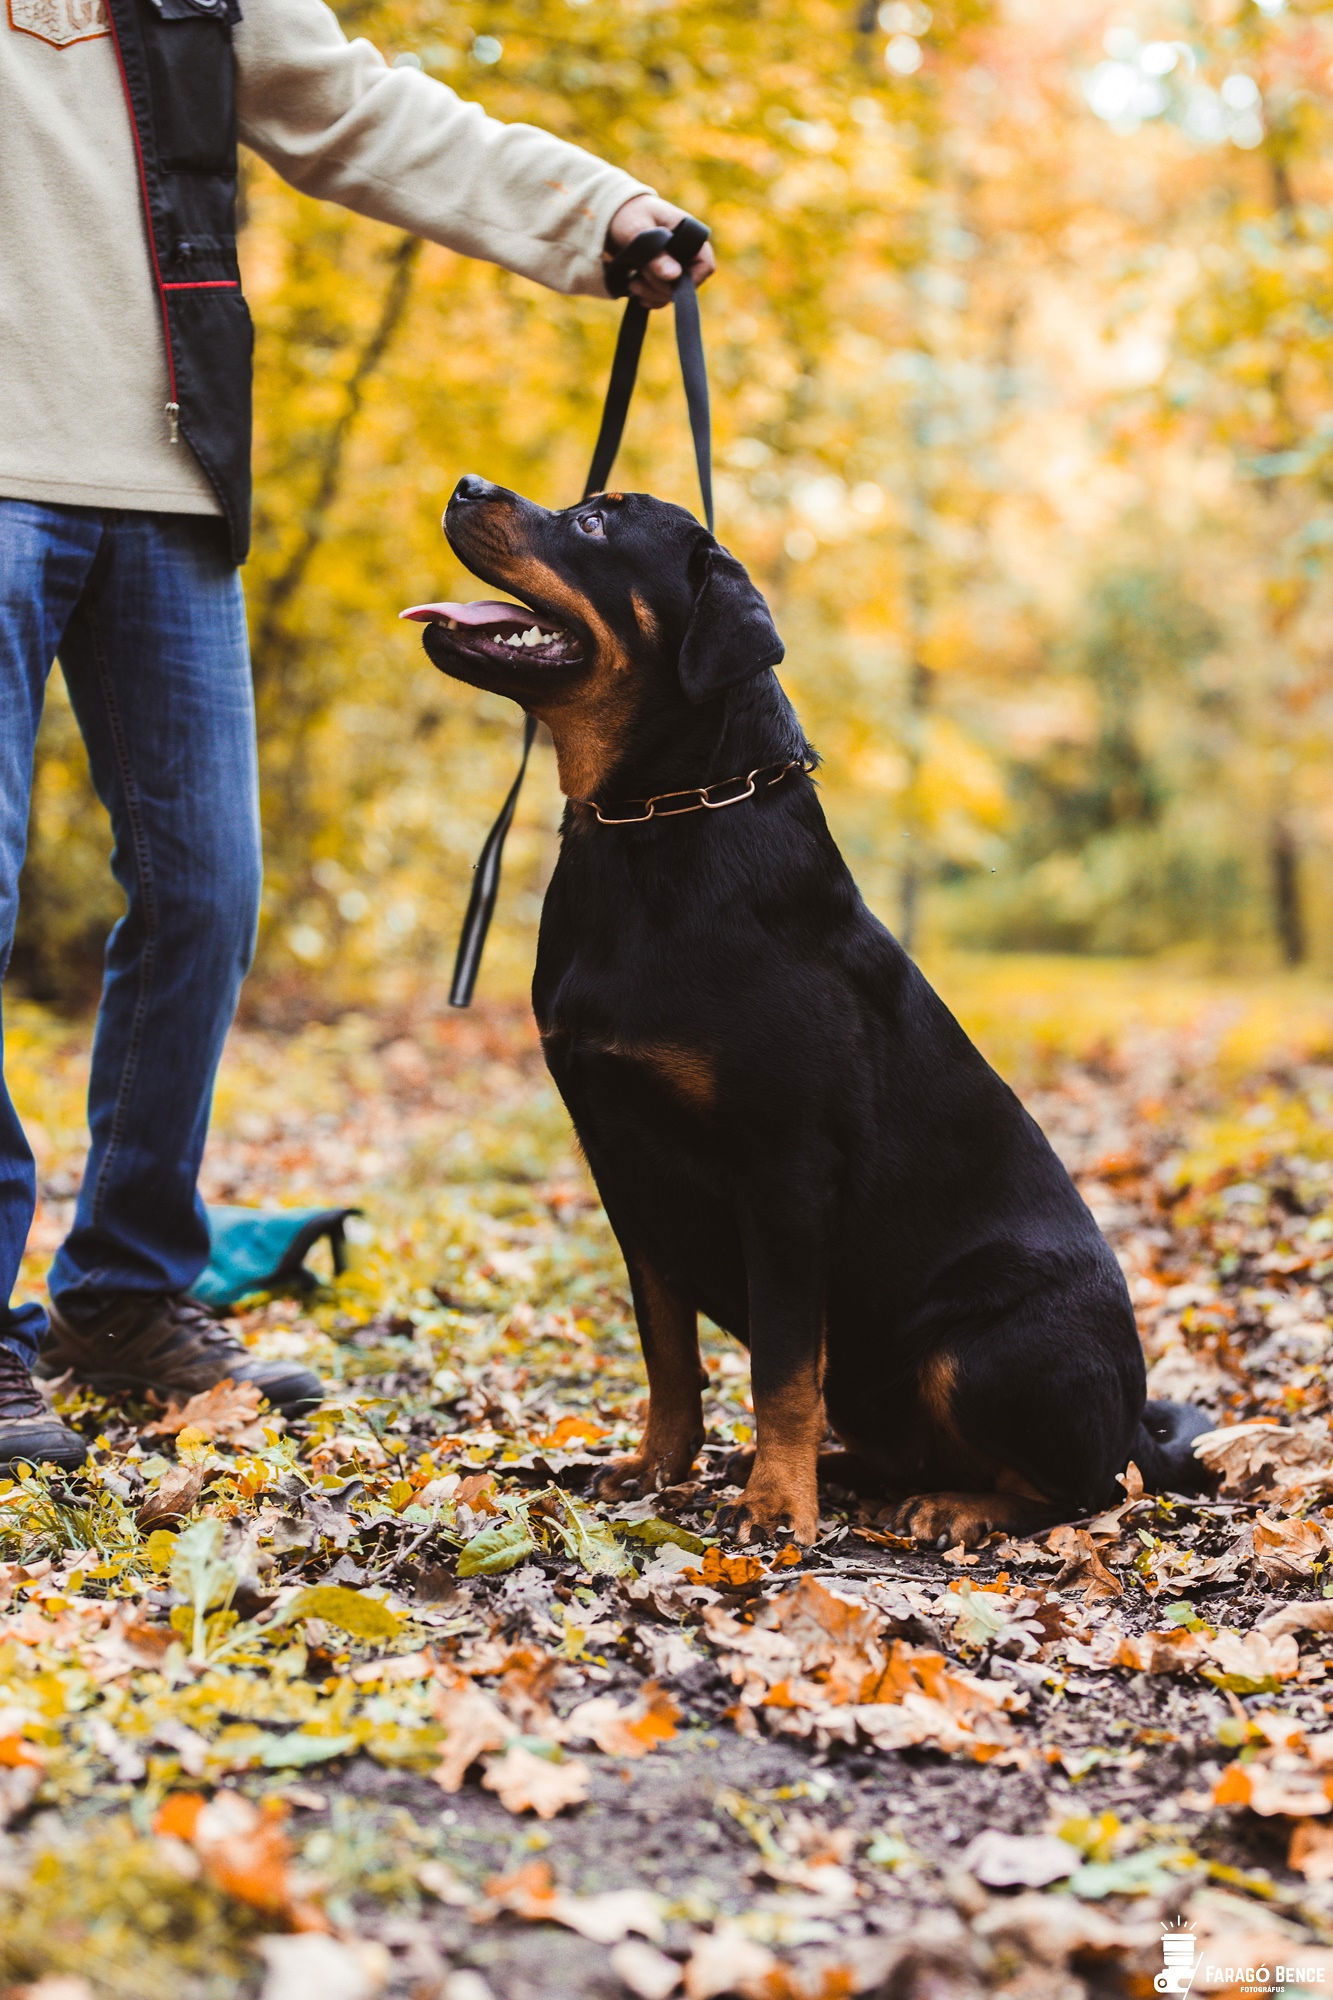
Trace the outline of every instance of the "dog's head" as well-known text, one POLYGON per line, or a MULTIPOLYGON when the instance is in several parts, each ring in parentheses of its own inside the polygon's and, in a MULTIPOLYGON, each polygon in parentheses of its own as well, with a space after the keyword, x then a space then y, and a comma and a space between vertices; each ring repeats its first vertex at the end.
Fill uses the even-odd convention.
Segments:
POLYGON ((561 511, 549 511, 503 488, 469 475, 459 481, 444 516, 444 531, 454 552, 470 571, 519 601, 419 605, 401 615, 425 623, 424 648, 436 667, 456 678, 508 696, 555 725, 558 718, 629 716, 647 706, 703 704, 780 661, 784 651, 763 599, 742 567, 687 511, 641 493, 605 493, 561 511))

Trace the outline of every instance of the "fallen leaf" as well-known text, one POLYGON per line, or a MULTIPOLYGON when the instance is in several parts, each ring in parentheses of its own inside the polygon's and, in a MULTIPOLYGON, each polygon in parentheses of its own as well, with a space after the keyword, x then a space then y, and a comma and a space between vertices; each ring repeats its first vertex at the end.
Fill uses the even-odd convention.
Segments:
POLYGON ((1310 1881, 1333 1881, 1333 1826, 1309 1821, 1301 1821, 1293 1829, 1287 1857, 1289 1867, 1310 1881))
POLYGON ((1013 1835, 992 1827, 976 1835, 959 1859, 959 1865, 989 1888, 1041 1888, 1072 1875, 1079 1865, 1079 1854, 1067 1842, 1054 1836, 1036 1835, 1013 1835))
POLYGON ((141 1504, 135 1516, 136 1524, 144 1532, 181 1521, 191 1511, 198 1499, 207 1477, 207 1469, 201 1466, 177 1465, 164 1473, 155 1490, 149 1493, 141 1504))
POLYGON ((1046 1548, 1062 1560, 1064 1566, 1051 1587, 1057 1590, 1081 1582, 1085 1602, 1123 1596, 1123 1587, 1103 1562, 1088 1530, 1062 1525, 1048 1535, 1046 1548))
POLYGON ((1273 1519, 1261 1513, 1255 1519, 1252 1530, 1254 1561, 1268 1581, 1279 1584, 1304 1580, 1312 1574, 1314 1564, 1327 1558, 1331 1539, 1325 1524, 1305 1518, 1273 1519))
POLYGON ((596 1697, 575 1707, 567 1719, 570 1736, 591 1741, 608 1756, 635 1759, 674 1737, 680 1709, 662 1687, 647 1682, 637 1700, 621 1707, 612 1696, 596 1697))
POLYGON ((380 1599, 341 1585, 321 1584, 303 1588, 283 1604, 271 1622, 275 1627, 307 1618, 319 1619, 354 1637, 373 1641, 391 1639, 402 1628, 403 1619, 380 1599))
POLYGON ((317 1994, 320 2000, 373 2000, 386 1986, 392 1968, 388 1953, 378 1944, 342 1940, 318 1934, 261 1937, 254 1946, 266 1961, 267 1975, 259 2000, 310 2000, 317 1994))
POLYGON ((530 1921, 551 1921, 573 1930, 593 1942, 606 1945, 620 1942, 631 1934, 658 1941, 663 1934, 662 1899, 645 1890, 630 1888, 586 1896, 571 1895, 556 1888, 549 1863, 534 1859, 510 1876, 494 1878, 484 1885, 489 1907, 475 1912, 479 1920, 501 1909, 530 1921))
POLYGON ((538 1546, 524 1510, 501 1522, 480 1531, 463 1548, 458 1558, 457 1573, 460 1578, 484 1575, 501 1574, 516 1567, 537 1552, 538 1546))
POLYGON ((779 1971, 779 1962, 771 1951, 749 1938, 737 1926, 723 1921, 710 1933, 697 1935, 683 1973, 684 2000, 718 2000, 718 1996, 737 1994, 741 2000, 765 2000, 770 1989, 767 1984, 779 1971))
POLYGON ((678 1963, 650 1945, 635 1939, 630 1939, 616 1946, 610 1954, 610 1964, 612 1969, 637 2000, 667 2000, 680 1984, 683 1969, 678 1963))
POLYGON ((1258 1622, 1255 1630, 1269 1640, 1305 1632, 1320 1633, 1333 1633, 1333 1599, 1322 1599, 1288 1604, 1258 1622))
MULTIPOLYGON (((256 1421, 264 1398, 258 1386, 251 1382, 237 1382, 227 1378, 179 1405, 172 1405, 161 1418, 144 1428, 142 1436, 176 1436, 187 1429, 196 1432, 204 1439, 259 1444, 264 1442, 262 1425, 256 1421)), ((275 1413, 265 1414, 265 1424, 281 1427, 283 1420, 275 1413)))
POLYGON ((464 1675, 451 1685, 437 1689, 433 1701, 433 1714, 445 1729, 446 1739, 441 1749, 439 1764, 431 1776, 445 1792, 458 1792, 469 1767, 485 1753, 505 1746, 515 1731, 494 1700, 464 1675))
POLYGON ((489 1758, 482 1782, 485 1788, 494 1791, 508 1811, 518 1813, 531 1810, 543 1819, 553 1818, 565 1808, 582 1803, 588 1794, 589 1774, 587 1766, 577 1758, 559 1761, 536 1754, 524 1744, 515 1742, 501 1756, 489 1758))

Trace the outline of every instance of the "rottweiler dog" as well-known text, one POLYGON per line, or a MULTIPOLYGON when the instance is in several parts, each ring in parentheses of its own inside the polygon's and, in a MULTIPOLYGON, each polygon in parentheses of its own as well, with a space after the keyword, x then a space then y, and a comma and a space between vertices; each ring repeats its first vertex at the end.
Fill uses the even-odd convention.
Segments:
POLYGON ((545 900, 532 998, 548 1064, 569 1111, 627 1265, 651 1393, 642 1445, 601 1479, 604 1496, 628 1496, 686 1479, 704 1438, 697 1319, 701 1311, 750 1348, 756 1445, 741 1495, 724 1522, 739 1537, 816 1537, 819 1471, 844 1488, 886 1496, 889 1526, 928 1543, 973 1545, 993 1529, 1024 1534, 1112 1503, 1131 1458, 1150 1490, 1199 1488, 1190 1442, 1208 1421, 1189 1406, 1145 1402, 1145 1368, 1125 1282, 1113 1254, 1042 1131, 975 1047, 900 945, 867 909, 827 827, 811 776, 816 761, 773 670, 784 654, 766 604, 740 564, 686 510, 640 493, 609 493, 555 512, 471 475, 455 488, 443 522, 450 547, 471 572, 519 601, 416 606, 428 658, 450 677, 508 696, 550 728, 567 803, 558 863, 545 900), (829 1429, 843 1448, 820 1458, 829 1429))

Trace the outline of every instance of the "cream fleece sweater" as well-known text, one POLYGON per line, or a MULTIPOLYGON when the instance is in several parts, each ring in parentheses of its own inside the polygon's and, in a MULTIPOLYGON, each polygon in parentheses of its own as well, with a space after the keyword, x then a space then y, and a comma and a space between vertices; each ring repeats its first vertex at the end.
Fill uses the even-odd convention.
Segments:
MULTIPOLYGON (((165 421, 166 369, 130 127, 103 0, 10 0, 0 19, 0 496, 70 504, 205 513, 221 510, 186 441, 170 445, 165 421)), ((487 259, 557 290, 603 295, 599 261, 611 217, 643 184, 534 126, 502 124, 415 68, 390 68, 364 39, 349 43, 324 0, 243 0, 244 18, 235 30, 240 137, 295 186, 472 256, 487 259)))

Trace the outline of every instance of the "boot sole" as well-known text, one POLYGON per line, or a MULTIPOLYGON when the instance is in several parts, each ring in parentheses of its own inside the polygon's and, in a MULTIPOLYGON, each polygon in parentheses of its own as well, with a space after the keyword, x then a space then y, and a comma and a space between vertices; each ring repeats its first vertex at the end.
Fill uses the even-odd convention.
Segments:
MULTIPOLYGON (((217 1385, 208 1383, 200 1390, 186 1390, 177 1386, 130 1376, 75 1373, 76 1382, 99 1393, 131 1392, 144 1397, 150 1393, 169 1396, 182 1395, 187 1399, 217 1385)), ((316 1393, 300 1392, 280 1398, 262 1385, 257 1385, 272 1408, 284 1416, 304 1414, 318 1407, 326 1394, 321 1387, 316 1393)), ((54 1379, 67 1370, 56 1370, 54 1379)))
POLYGON ((36 1470, 43 1464, 54 1464, 64 1471, 76 1471, 84 1465, 88 1456, 88 1448, 84 1442, 73 1438, 71 1434, 65 1433, 63 1439, 53 1438, 48 1446, 9 1448, 0 1439, 0 1474, 12 1477, 20 1466, 27 1466, 36 1470))

